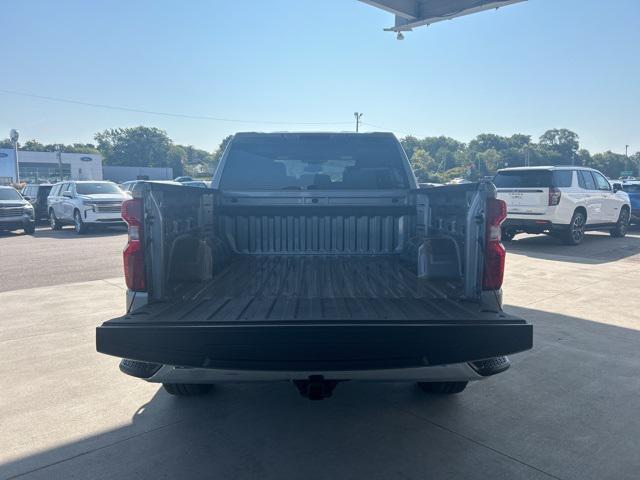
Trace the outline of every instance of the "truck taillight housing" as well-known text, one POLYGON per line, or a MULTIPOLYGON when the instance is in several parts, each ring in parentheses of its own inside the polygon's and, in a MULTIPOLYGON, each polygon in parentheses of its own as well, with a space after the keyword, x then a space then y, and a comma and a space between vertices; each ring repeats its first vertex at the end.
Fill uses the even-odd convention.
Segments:
POLYGON ((123 252, 124 269, 126 285, 130 290, 137 291, 146 291, 146 280, 144 254, 143 204, 141 199, 136 198, 124 201, 122 205, 121 215, 128 226, 128 242, 123 252))
POLYGON ((487 220, 486 231, 483 279, 483 290, 497 290, 501 288, 503 282, 504 274, 506 251, 501 241, 501 225, 507 216, 507 207, 505 202, 501 200, 492 198, 487 200, 486 215, 487 220))
POLYGON ((561 191, 557 188, 552 186, 549 190, 548 202, 548 206, 556 206, 560 203, 561 195, 561 191))

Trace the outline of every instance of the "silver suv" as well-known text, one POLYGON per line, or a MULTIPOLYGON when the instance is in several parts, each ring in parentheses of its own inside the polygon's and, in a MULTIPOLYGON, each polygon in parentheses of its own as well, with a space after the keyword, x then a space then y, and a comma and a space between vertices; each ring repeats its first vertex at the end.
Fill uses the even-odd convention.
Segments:
POLYGON ((19 192, 12 187, 8 186, 0 186, 0 230, 14 230, 23 229, 25 234, 33 234, 35 230, 34 208, 19 192))
POLYGON ((121 205, 128 197, 115 183, 107 181, 68 181, 55 184, 51 190, 47 200, 47 206, 50 224, 52 230, 59 230, 64 225, 69 224, 74 226, 76 233, 85 234, 91 225, 124 225, 121 215, 121 205))

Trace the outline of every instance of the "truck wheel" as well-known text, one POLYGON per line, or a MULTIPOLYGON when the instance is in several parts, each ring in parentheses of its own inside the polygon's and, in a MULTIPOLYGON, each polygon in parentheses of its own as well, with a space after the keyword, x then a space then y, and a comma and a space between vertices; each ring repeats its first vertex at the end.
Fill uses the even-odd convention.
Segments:
POLYGON ((420 389, 427 393, 438 394, 456 394, 464 391, 469 382, 463 381, 461 382, 417 382, 420 389))
POLYGON ((53 210, 50 210, 49 215, 49 221, 51 229, 55 231, 56 230, 61 230, 62 226, 56 216, 53 210))
POLYGON ((569 225, 568 229, 564 233, 563 240, 565 244, 574 246, 579 245, 582 241, 584 237, 584 231, 586 222, 586 218, 585 214, 580 211, 576 211, 573 216, 569 225))
POLYGON ((163 383, 163 387, 169 394, 179 396, 192 396, 201 395, 206 393, 210 391, 213 385, 209 384, 179 384, 163 383))
POLYGON ((630 221, 630 213, 627 208, 623 208, 620 213, 619 218, 616 224, 615 228, 610 231, 610 235, 615 238, 620 238, 625 237, 627 232, 630 221))
POLYGON ((35 230, 35 222, 30 222, 24 226, 23 230, 25 235, 30 235, 34 234, 35 230))
POLYGON ((76 233, 80 235, 82 234, 86 234, 88 232, 88 228, 87 224, 83 222, 82 217, 79 211, 77 209, 74 213, 74 228, 76 233))

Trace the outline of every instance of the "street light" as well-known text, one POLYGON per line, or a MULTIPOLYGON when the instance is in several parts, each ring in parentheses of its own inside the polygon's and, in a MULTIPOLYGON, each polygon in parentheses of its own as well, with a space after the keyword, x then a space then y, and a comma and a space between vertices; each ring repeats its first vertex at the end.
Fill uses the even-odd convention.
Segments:
POLYGON ((9 135, 11 142, 13 142, 14 146, 15 178, 16 184, 20 183, 19 167, 18 158, 18 145, 19 133, 16 129, 12 129, 9 135))
POLYGON ((363 115, 363 113, 358 112, 354 112, 354 115, 356 119, 356 133, 360 132, 359 131, 359 127, 360 121, 363 115))
POLYGON ((59 172, 59 181, 62 182, 63 178, 61 154, 61 146, 57 143, 54 147, 54 148, 58 162, 59 172))

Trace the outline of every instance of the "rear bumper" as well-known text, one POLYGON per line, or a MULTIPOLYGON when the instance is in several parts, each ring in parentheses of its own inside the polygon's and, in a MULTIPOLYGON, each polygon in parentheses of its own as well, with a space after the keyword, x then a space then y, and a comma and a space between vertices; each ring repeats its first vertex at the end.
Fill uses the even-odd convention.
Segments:
POLYGON ((555 223, 551 220, 543 218, 534 218, 528 217, 526 218, 509 216, 502 224, 502 229, 505 231, 518 231, 534 233, 551 230, 560 230, 568 227, 568 224, 561 224, 555 223))
POLYGON ((515 317, 505 316, 499 320, 489 322, 405 323, 374 323, 358 322, 334 324, 320 323, 247 323, 231 325, 225 324, 148 324, 111 321, 97 328, 96 343, 99 352, 122 358, 183 367, 227 370, 299 372, 373 370, 436 366, 461 363, 501 356, 528 350, 532 347, 532 326, 515 317))

